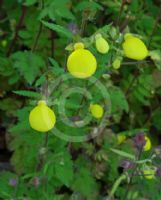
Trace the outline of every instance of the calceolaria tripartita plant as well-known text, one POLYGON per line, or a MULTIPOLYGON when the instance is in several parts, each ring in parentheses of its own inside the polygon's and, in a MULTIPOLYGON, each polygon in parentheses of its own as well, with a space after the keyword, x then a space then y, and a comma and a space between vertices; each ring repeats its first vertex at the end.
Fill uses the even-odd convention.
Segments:
POLYGON ((112 200, 160 200, 161 156, 160 138, 161 124, 161 109, 160 105, 161 95, 161 33, 159 1, 123 0, 110 1, 85 0, 81 1, 71 0, 1 0, 0 5, 0 75, 1 83, 0 90, 1 106, 0 125, 2 136, 0 136, 0 179, 0 199, 7 200, 112 200))

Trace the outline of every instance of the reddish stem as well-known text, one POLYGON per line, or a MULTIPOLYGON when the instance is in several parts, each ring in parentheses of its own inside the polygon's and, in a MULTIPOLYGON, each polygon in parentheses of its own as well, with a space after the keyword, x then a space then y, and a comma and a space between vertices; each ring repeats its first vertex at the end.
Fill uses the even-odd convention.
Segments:
POLYGON ((13 39, 10 45, 7 53, 7 57, 10 56, 11 53, 13 48, 14 47, 18 37, 18 34, 21 28, 26 14, 27 8, 24 6, 22 6, 22 11, 18 24, 17 23, 15 34, 13 39))

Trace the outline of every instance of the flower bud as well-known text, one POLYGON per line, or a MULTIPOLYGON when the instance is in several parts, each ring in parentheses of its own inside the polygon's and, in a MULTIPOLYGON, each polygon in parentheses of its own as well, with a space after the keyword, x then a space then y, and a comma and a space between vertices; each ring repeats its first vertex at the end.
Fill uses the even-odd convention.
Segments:
POLYGON ((155 170, 153 169, 147 169, 143 170, 144 177, 147 179, 154 179, 155 175, 154 177, 155 173, 155 170))
POLYGON ((69 23, 68 26, 68 30, 70 30, 73 34, 77 34, 78 32, 78 28, 77 24, 72 22, 73 23, 69 23))
POLYGON ((145 140, 146 142, 143 148, 144 151, 149 151, 151 148, 151 143, 150 139, 146 136, 145 135, 145 140))
POLYGON ((132 168, 134 164, 131 160, 122 160, 120 164, 120 167, 124 168, 126 170, 132 168))
POLYGON ((118 57, 113 61, 112 66, 114 69, 119 69, 121 65, 121 58, 118 57))
POLYGON ((9 181, 9 185, 13 187, 16 187, 18 183, 18 180, 15 178, 11 178, 9 181))
POLYGON ((96 48, 98 52, 104 54, 108 53, 109 49, 109 45, 107 41, 103 38, 101 34, 97 34, 95 37, 95 42, 96 48))
POLYGON ((89 109, 93 117, 97 118, 98 119, 102 118, 103 114, 104 114, 104 110, 102 106, 98 104, 91 104, 89 109))
POLYGON ((141 149, 143 148, 146 143, 145 137, 143 133, 141 133, 137 135, 134 137, 134 143, 136 148, 141 149))
POLYGON ((40 181, 39 177, 33 177, 32 182, 32 184, 36 187, 38 187, 40 185, 40 181))

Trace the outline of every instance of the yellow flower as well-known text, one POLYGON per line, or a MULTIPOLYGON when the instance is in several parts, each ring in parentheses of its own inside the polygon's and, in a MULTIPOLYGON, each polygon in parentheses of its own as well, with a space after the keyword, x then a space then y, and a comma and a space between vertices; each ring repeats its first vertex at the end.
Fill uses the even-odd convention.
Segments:
POLYGON ((98 118, 96 119, 102 118, 104 111, 102 106, 98 104, 91 104, 89 110, 90 108, 90 111, 93 117, 98 118))
POLYGON ((151 148, 151 143, 150 139, 146 136, 145 135, 145 140, 146 142, 143 148, 144 151, 149 151, 151 148))
POLYGON ((30 114, 29 115, 29 122, 31 127, 35 130, 41 132, 46 132, 50 130, 54 127, 56 120, 56 118, 53 110, 52 110, 47 106, 45 101, 41 100, 42 101, 39 101, 37 106, 31 110, 30 114))
POLYGON ((145 178, 151 180, 149 179, 154 179, 155 175, 154 177, 155 174, 155 170, 153 169, 145 169, 147 170, 143 170, 143 173, 145 178))
POLYGON ((121 133, 117 135, 118 144, 122 144, 126 139, 126 136, 122 133, 121 133))
POLYGON ((113 68, 115 69, 119 69, 121 65, 121 59, 120 58, 116 58, 112 64, 113 68))
POLYGON ((77 43, 74 45, 74 49, 75 49, 69 56, 67 62, 67 68, 68 70, 74 77, 83 79, 92 76, 95 72, 97 67, 97 63, 96 59, 92 53, 88 50, 84 49, 84 47, 83 43, 77 43))
POLYGON ((107 41, 103 38, 101 34, 97 34, 95 37, 96 42, 95 40, 95 42, 96 48, 98 52, 104 54, 108 53, 109 49, 109 45, 107 41))
POLYGON ((132 59, 137 60, 141 60, 145 59, 148 55, 148 51, 147 48, 143 42, 143 41, 138 38, 133 36, 130 34, 126 34, 124 38, 125 40, 125 42, 123 44, 123 48, 125 56, 132 59))

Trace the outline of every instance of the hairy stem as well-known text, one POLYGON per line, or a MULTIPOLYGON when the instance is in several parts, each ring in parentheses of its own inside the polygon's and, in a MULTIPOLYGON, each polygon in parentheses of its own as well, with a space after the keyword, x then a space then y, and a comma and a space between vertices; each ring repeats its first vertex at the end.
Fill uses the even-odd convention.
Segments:
POLYGON ((126 175, 124 174, 122 174, 115 182, 109 195, 110 200, 114 195, 121 182, 126 179, 126 175))
POLYGON ((122 200, 127 200, 127 196, 129 192, 131 183, 132 183, 133 179, 135 176, 136 170, 137 172, 138 164, 138 163, 136 162, 140 160, 143 149, 141 148, 138 153, 138 157, 137 155, 135 166, 133 167, 133 171, 130 177, 130 180, 128 184, 127 189, 122 200))
POLYGON ((37 34, 32 48, 32 52, 35 51, 36 47, 37 47, 38 41, 40 37, 42 30, 42 22, 39 26, 39 29, 37 34))
POLYGON ((125 95, 127 98, 129 94, 131 90, 131 89, 135 83, 138 77, 137 74, 136 74, 131 81, 125 93, 125 95))
POLYGON ((124 7, 126 3, 126 0, 122 0, 121 6, 119 12, 116 23, 117 27, 119 24, 120 20, 123 10, 124 7))

